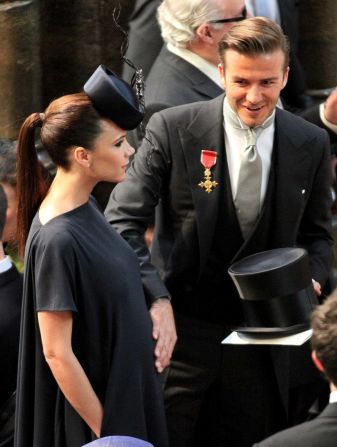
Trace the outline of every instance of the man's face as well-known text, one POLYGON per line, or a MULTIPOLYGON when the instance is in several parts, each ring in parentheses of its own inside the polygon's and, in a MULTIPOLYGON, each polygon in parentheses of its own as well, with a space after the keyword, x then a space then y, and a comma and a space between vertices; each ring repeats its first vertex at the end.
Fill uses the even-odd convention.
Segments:
MULTIPOLYGON (((230 22, 228 23, 220 23, 215 26, 211 27, 209 31, 212 37, 212 44, 209 46, 208 51, 207 59, 216 66, 219 61, 218 44, 223 36, 236 22, 230 22)), ((220 10, 222 14, 219 14, 219 19, 227 19, 231 18, 240 17, 245 6, 245 0, 217 0, 219 12, 220 10)))
MULTIPOLYGON (((243 9, 245 8, 245 0, 218 0, 216 1, 218 9, 221 13, 221 17, 218 19, 227 19, 234 18, 242 16, 243 9)), ((233 21, 233 22, 222 23, 220 29, 222 35, 230 29, 237 22, 233 21)))
POLYGON ((227 50, 224 55, 225 69, 219 66, 220 75, 224 86, 229 103, 232 108, 239 116, 242 121, 251 128, 262 124, 273 111, 279 98, 280 92, 285 86, 287 81, 289 68, 284 68, 284 54, 281 49, 268 54, 250 55, 243 55, 233 50, 227 50))

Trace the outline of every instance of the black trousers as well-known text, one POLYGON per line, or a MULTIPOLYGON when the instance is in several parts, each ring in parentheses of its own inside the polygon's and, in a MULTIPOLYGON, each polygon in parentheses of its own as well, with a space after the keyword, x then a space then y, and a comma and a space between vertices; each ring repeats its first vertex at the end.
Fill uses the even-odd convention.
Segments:
POLYGON ((214 325, 193 320, 177 315, 176 319, 178 340, 167 374, 164 388, 166 413, 171 447, 227 446, 236 447, 250 447, 254 443, 285 427, 286 423, 285 413, 278 390, 268 347, 262 346, 237 346, 221 345, 222 339, 229 333, 228 329, 214 325))

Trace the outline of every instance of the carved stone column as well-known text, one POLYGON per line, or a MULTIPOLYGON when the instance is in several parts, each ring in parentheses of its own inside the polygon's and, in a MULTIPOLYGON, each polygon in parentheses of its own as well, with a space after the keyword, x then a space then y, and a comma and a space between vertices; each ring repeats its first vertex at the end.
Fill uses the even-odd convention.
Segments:
POLYGON ((0 105, 0 137, 16 138, 23 119, 34 111, 40 111, 41 103, 40 51, 39 10, 39 2, 35 0, 28 0, 24 1, 8 1, 0 3, 0 105))

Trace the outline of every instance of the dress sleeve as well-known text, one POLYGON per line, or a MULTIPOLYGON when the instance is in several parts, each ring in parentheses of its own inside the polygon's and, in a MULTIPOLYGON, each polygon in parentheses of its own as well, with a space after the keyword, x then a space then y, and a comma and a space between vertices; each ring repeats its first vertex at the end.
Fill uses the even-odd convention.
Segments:
POLYGON ((106 218, 135 251, 139 259, 142 280, 147 302, 151 304, 158 298, 170 296, 155 266, 151 262, 151 256, 144 239, 144 233, 154 214, 155 209, 166 188, 170 172, 171 162, 167 137, 166 124, 160 114, 154 114, 151 119, 146 131, 146 137, 137 152, 123 182, 119 183, 113 190, 105 211, 106 218))
POLYGON ((76 255, 73 238, 66 232, 48 232, 43 227, 40 240, 36 248, 34 259, 35 262, 34 271, 36 305, 36 311, 72 311, 77 312, 76 297, 76 255))

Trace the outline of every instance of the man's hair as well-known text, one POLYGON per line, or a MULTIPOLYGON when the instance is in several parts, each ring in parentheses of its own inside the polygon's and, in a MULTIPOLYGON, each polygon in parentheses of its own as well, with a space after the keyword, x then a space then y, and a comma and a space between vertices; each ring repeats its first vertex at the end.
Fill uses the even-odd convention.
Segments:
POLYGON ((317 358, 320 360, 324 368, 326 377, 337 387, 337 289, 326 300, 323 304, 316 307, 311 316, 311 324, 313 331, 311 342, 312 348, 316 353, 317 358))
POLYGON ((6 214, 8 202, 7 204, 7 198, 3 188, 0 183, 0 241, 2 240, 3 230, 5 225, 6 219, 6 214))
MULTIPOLYGON (((202 24, 214 20, 222 19, 223 12, 219 8, 214 0, 164 0, 159 7, 157 15, 162 37, 165 42, 171 44, 176 47, 184 47, 195 38, 195 30, 202 24)), ((220 28, 223 24, 209 24, 215 28, 220 28)))
POLYGON ((0 182, 7 183, 11 186, 15 188, 16 186, 16 141, 10 139, 4 138, 0 138, 0 182))
POLYGON ((284 68, 289 65, 289 53, 290 49, 288 39, 278 24, 271 20, 263 17, 253 17, 248 19, 238 22, 227 31, 218 44, 220 60, 223 67, 225 70, 225 52, 228 50, 233 50, 243 55, 254 56, 262 54, 269 54, 280 49, 285 55, 284 68))

